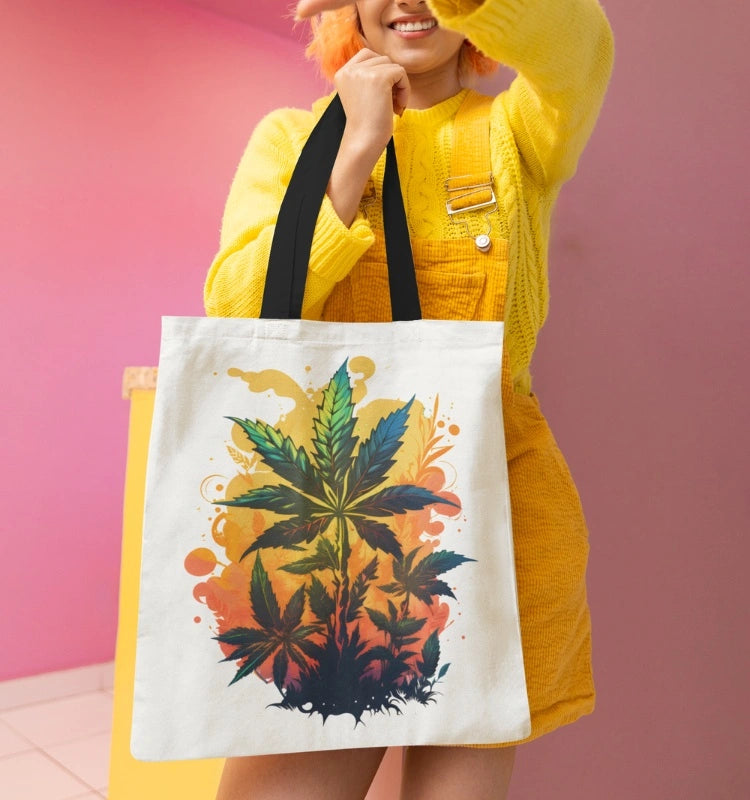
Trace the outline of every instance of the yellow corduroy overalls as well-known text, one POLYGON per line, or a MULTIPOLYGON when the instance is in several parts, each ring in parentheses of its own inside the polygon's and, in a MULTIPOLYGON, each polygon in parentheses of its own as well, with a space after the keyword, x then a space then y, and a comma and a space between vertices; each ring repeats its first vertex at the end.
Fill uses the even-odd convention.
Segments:
MULTIPOLYGON (((523 652, 533 731, 526 742, 592 711, 595 697, 591 667, 591 626, 586 594, 585 575, 589 546, 586 526, 576 486, 535 397, 515 392, 506 354, 503 359, 502 396, 523 652)), ((423 318, 503 320, 508 279, 508 241, 491 235, 489 248, 469 235, 463 239, 441 240, 412 239, 412 245, 423 318)), ((488 98, 470 91, 457 113, 454 125, 451 180, 446 188, 446 201, 457 211, 488 202, 492 191, 488 98)), ((376 240, 346 278, 337 285, 325 304, 322 319, 343 321, 387 321, 391 319, 386 256, 382 231, 376 231, 376 240)), ((485 214, 487 207, 465 213, 485 214)))

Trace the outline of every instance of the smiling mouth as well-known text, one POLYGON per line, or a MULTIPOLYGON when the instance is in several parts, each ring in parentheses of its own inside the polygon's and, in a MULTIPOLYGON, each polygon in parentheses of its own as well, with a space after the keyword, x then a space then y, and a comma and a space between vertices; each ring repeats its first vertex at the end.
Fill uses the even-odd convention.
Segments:
POLYGON ((394 22, 389 27, 399 32, 405 33, 425 31, 430 30, 438 26, 437 20, 433 19, 429 19, 413 22, 394 22))

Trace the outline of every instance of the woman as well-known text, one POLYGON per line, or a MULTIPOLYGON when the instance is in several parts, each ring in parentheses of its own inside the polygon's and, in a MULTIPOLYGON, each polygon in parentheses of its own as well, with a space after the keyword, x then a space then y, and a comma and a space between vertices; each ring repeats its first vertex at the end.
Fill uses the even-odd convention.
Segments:
MULTIPOLYGON (((571 177, 598 115, 611 70, 613 50, 611 31, 597 0, 365 0, 352 5, 340 0, 299 0, 296 13, 303 19, 323 12, 310 49, 334 83, 347 115, 346 128, 316 227, 302 316, 345 321, 389 320, 389 300, 381 282, 384 269, 379 204, 385 144, 394 135, 425 318, 505 319, 507 360, 504 364, 503 397, 523 648, 533 739, 592 711, 595 698, 590 663, 590 625, 585 590, 587 533, 574 484, 531 390, 529 366, 537 335, 547 313, 547 253, 551 212, 561 185, 571 177), (456 200, 445 183, 478 145, 455 127, 457 115, 469 96, 489 116, 489 172, 480 210, 449 215, 445 205, 456 200), (519 72, 509 90, 483 105, 461 85, 473 73, 488 71, 492 58, 519 72)), ((206 279, 205 302, 209 315, 258 316, 263 292, 265 271, 279 205, 302 145, 328 100, 324 99, 310 113, 286 108, 270 114, 256 129, 234 179, 223 220, 220 250, 206 279)), ((364 798, 384 753, 380 748, 357 750, 229 759, 220 785, 218 800, 249 798, 364 798)), ((517 742, 493 747, 416 747, 405 750, 402 797, 409 800, 506 797, 517 742)))

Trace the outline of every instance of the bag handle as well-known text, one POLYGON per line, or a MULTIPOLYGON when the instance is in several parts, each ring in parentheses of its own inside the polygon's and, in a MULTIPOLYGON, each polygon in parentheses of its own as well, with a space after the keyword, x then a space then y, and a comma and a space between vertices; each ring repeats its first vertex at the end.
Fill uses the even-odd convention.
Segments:
MULTIPOLYGON (((343 134, 346 118, 340 99, 336 94, 312 131, 300 155, 281 205, 272 242, 260 318, 300 319, 314 230, 343 134)), ((421 319, 421 312, 415 271, 397 166, 394 143, 392 138, 387 145, 386 163, 383 184, 383 216, 392 316, 393 321, 421 319)))

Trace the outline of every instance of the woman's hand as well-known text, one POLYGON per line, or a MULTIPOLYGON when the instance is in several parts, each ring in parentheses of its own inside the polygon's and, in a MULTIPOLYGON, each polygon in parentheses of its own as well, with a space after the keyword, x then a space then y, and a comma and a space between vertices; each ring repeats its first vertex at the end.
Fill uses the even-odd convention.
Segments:
POLYGON ((348 134, 356 137, 362 149, 374 156, 374 163, 393 134, 393 113, 401 115, 407 106, 410 90, 408 78, 405 69, 384 56, 364 47, 347 62, 334 76, 334 84, 346 113, 348 134))
POLYGON ((295 15, 297 19, 302 19, 311 17, 318 13, 328 10, 332 10, 352 4, 353 0, 299 0, 296 7, 295 15))

